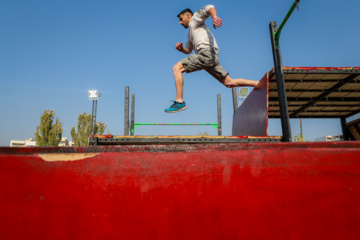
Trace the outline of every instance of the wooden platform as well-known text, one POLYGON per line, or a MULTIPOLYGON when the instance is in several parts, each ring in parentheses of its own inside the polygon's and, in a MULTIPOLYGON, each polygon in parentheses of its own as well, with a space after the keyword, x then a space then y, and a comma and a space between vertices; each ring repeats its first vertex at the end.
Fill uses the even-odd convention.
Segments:
MULTIPOLYGON (((283 67, 286 89, 289 117, 292 118, 347 118, 360 112, 360 67, 283 67)), ((280 118, 280 113, 275 72, 273 68, 269 73, 269 118, 280 118)))
POLYGON ((229 143, 241 143, 264 142, 280 142, 282 137, 276 136, 267 137, 259 136, 182 136, 178 135, 174 136, 124 136, 102 135, 93 135, 90 139, 89 145, 95 146, 98 145, 121 145, 144 144, 199 144, 204 143, 208 144, 229 143))

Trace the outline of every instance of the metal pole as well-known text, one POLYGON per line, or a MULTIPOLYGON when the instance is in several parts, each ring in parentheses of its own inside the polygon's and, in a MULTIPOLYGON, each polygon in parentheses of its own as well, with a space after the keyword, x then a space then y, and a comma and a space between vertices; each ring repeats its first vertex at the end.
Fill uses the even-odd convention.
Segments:
POLYGON ((232 89, 233 104, 234 110, 234 114, 238 108, 237 94, 236 87, 235 87, 233 88, 232 89))
POLYGON ((94 111, 95 107, 94 109, 95 104, 95 100, 92 100, 92 108, 91 123, 91 135, 95 134, 94 133, 94 111))
POLYGON ((129 134, 129 88, 127 85, 125 88, 125 96, 124 113, 124 136, 128 136, 129 134))
POLYGON ((93 133, 95 136, 95 130, 96 122, 97 108, 97 100, 95 100, 94 109, 94 113, 96 114, 94 114, 93 129, 93 133))
POLYGON ((304 141, 302 127, 302 120, 300 117, 300 132, 302 140, 303 141, 304 141))
POLYGON ((287 142, 291 141, 291 130, 289 118, 288 108, 287 101, 285 84, 283 70, 279 40, 281 32, 284 26, 296 7, 298 7, 299 0, 295 0, 290 9, 286 15, 284 19, 278 29, 276 22, 271 22, 269 26, 270 30, 272 48, 273 56, 275 71, 277 78, 277 86, 279 102, 281 119, 282 128, 283 136, 283 141, 287 142))
POLYGON ((134 129, 135 131, 134 126, 135 110, 135 94, 132 94, 131 105, 131 118, 130 133, 133 137, 134 135, 134 129))
POLYGON ((348 141, 351 140, 348 130, 346 128, 346 118, 340 118, 341 126, 342 127, 343 139, 344 141, 348 141))
POLYGON ((217 113, 218 117, 217 115, 218 119, 218 136, 221 136, 222 134, 221 116, 221 95, 219 94, 217 94, 217 113))
POLYGON ((278 46, 278 42, 280 37, 281 31, 286 23, 287 21, 290 17, 296 7, 298 8, 298 3, 301 1, 299 0, 295 0, 295 1, 286 15, 282 22, 277 30, 273 32, 275 40, 275 44, 276 48, 278 46))
POLYGON ((275 43, 274 32, 276 32, 277 27, 276 22, 271 22, 269 26, 270 28, 270 32, 274 63, 275 71, 277 78, 276 82, 277 82, 278 97, 279 99, 280 112, 282 128, 283 136, 283 141, 288 142, 292 141, 291 140, 291 130, 289 118, 287 99, 286 92, 285 83, 282 64, 281 53, 279 43, 276 47, 275 43))

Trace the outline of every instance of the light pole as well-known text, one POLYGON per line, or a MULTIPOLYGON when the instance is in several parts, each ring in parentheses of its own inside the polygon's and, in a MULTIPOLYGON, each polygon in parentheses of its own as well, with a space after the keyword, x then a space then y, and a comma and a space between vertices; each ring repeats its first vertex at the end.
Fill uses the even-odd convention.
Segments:
POLYGON ((96 123, 97 105, 97 101, 100 96, 101 98, 101 93, 96 90, 89 90, 88 93, 89 100, 92 100, 92 111, 91 128, 91 134, 93 135, 95 134, 94 129, 95 131, 94 127, 96 123))
POLYGON ((249 91, 249 88, 245 87, 241 87, 243 88, 240 88, 238 94, 240 99, 240 103, 239 106, 241 106, 241 105, 244 101, 248 95, 249 91))

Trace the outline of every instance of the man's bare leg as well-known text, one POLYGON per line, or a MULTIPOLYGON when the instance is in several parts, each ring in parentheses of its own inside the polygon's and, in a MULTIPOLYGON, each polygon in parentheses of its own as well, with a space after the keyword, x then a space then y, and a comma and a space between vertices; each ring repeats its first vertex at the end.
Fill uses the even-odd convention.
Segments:
POLYGON ((231 79, 228 74, 222 82, 225 86, 229 88, 236 87, 256 87, 259 81, 250 80, 244 79, 231 79))
POLYGON ((165 112, 170 113, 175 113, 187 109, 187 107, 184 101, 183 100, 183 83, 184 85, 183 75, 182 75, 185 70, 184 66, 179 62, 178 63, 174 65, 173 70, 175 82, 176 92, 176 99, 175 101, 169 108, 165 109, 165 112))
POLYGON ((173 66, 173 72, 175 81, 176 91, 176 101, 182 103, 183 101, 183 86, 184 82, 183 77, 183 72, 185 72, 185 69, 181 62, 179 62, 173 66))

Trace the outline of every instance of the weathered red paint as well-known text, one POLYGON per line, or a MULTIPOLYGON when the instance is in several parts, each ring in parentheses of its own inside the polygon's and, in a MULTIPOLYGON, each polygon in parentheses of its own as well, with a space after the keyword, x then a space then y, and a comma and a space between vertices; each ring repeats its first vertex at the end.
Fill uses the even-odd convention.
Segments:
POLYGON ((141 146, 67 148, 0 148, 0 229, 1 239, 360 239, 360 142, 344 142, 340 143, 298 144, 293 143, 221 144, 217 145, 141 146), (44 153, 53 153, 53 157, 67 158, 70 153, 75 157, 92 151, 98 155, 75 161, 45 161, 39 156, 44 153))

